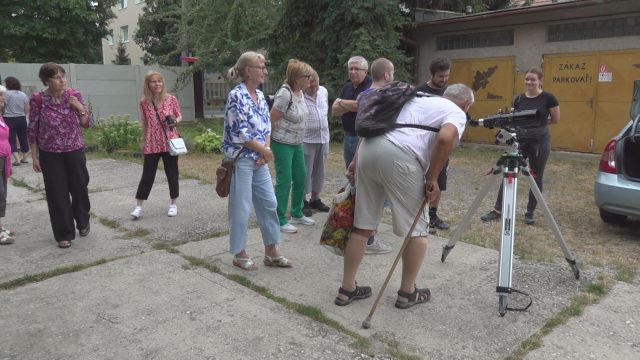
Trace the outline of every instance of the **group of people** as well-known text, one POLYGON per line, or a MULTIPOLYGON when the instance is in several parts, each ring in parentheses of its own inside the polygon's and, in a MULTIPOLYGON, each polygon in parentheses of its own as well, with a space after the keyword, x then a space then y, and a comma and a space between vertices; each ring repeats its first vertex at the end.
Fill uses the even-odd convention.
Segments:
MULTIPOLYGON (((435 59, 430 66, 430 81, 417 87, 418 91, 439 96, 413 98, 404 105, 397 119, 398 124, 424 125, 440 129, 438 133, 400 127, 374 138, 361 138, 354 130, 359 101, 373 90, 394 80, 394 65, 383 57, 372 62, 370 77, 367 60, 357 55, 348 61, 349 79, 330 108, 334 116, 341 116, 344 130, 343 151, 347 178, 355 183, 359 193, 355 208, 354 227, 345 250, 343 280, 335 301, 340 307, 371 296, 371 287, 356 285, 356 274, 365 254, 386 253, 392 250, 374 237, 384 205, 390 205, 394 235, 406 236, 425 198, 430 202, 429 213, 422 213, 403 254, 402 278, 395 307, 404 309, 430 300, 430 290, 415 284, 426 250, 429 227, 449 228, 436 214, 441 191, 445 189, 450 152, 459 142, 466 125, 467 113, 475 101, 473 90, 462 84, 446 86, 452 63, 447 59, 435 59)), ((229 78, 242 80, 229 94, 225 112, 222 151, 227 161, 237 157, 228 200, 229 238, 233 264, 245 270, 259 269, 246 252, 248 222, 253 204, 265 247, 264 266, 290 267, 294 264, 277 250, 281 232, 296 233, 295 225, 313 226, 310 209, 326 212, 330 209, 320 200, 329 141, 328 116, 329 106, 327 89, 321 86, 318 74, 309 64, 293 59, 289 61, 284 85, 277 91, 272 109, 259 89, 268 73, 265 56, 250 50, 242 55, 228 73, 229 78), (272 160, 275 165, 275 188, 267 165, 272 160), (290 198, 290 221, 286 215, 290 198)), ((89 178, 84 152, 81 128, 88 128, 92 122, 79 91, 68 88, 64 67, 54 63, 45 63, 38 74, 46 89, 35 94, 26 102, 17 79, 7 77, 8 90, 0 85, 0 107, 4 109, 5 118, 0 116, 0 162, 4 163, 0 193, 0 219, 5 215, 7 182, 12 170, 11 156, 15 158, 14 166, 28 162, 26 143, 30 145, 34 170, 43 174, 52 229, 59 248, 69 248, 76 235, 85 236, 90 233, 88 188, 89 178), (16 134, 20 142, 20 150, 15 143, 16 134), (26 128, 26 113, 30 120, 26 128), (19 132, 26 129, 26 137, 19 132)), ((151 70, 144 79, 144 97, 140 101, 144 166, 136 195, 137 205, 131 215, 137 220, 152 188, 158 163, 162 159, 168 180, 171 202, 167 216, 176 216, 179 192, 178 157, 170 155, 167 140, 179 137, 176 126, 182 119, 178 100, 167 92, 163 76, 151 70)), ((550 147, 548 125, 558 123, 560 114, 557 98, 541 89, 542 71, 532 67, 525 75, 526 93, 516 97, 513 108, 518 111, 538 109, 543 120, 538 128, 526 130, 538 137, 539 151, 527 155, 540 190, 550 147)), ((494 210, 480 218, 485 221, 500 220, 501 187, 494 210)), ((530 193, 525 219, 526 224, 534 224, 535 197, 530 193)), ((0 225, 0 244, 14 243, 14 233, 0 225)))

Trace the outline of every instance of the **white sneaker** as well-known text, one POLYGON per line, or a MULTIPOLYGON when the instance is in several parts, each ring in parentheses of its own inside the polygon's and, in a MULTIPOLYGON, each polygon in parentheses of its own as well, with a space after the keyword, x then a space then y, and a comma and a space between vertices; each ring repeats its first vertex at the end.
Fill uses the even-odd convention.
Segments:
POLYGON ((131 214, 132 217, 136 218, 136 219, 140 217, 140 215, 142 208, 140 206, 136 206, 134 210, 131 214))
POLYGON ((374 240, 372 244, 366 246, 365 254, 384 254, 392 252, 392 248, 382 243, 376 238, 374 238, 374 240))
POLYGON ((315 221, 312 219, 304 216, 300 218, 291 218, 290 223, 295 224, 299 224, 309 226, 315 225, 315 221))
POLYGON ((173 217, 177 215, 177 205, 173 204, 175 205, 170 205, 169 209, 168 214, 169 217, 173 217))
POLYGON ((298 231, 298 229, 290 224, 291 223, 286 223, 288 224, 282 225, 280 227, 280 231, 286 233, 297 233, 298 231))

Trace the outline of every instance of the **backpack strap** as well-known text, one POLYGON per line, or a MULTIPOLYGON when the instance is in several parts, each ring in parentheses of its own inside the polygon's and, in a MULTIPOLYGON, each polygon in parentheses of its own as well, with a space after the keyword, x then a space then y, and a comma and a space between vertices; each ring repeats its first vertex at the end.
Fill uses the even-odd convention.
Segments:
POLYGON ((404 128, 402 127, 420 129, 430 131, 437 133, 438 133, 440 129, 424 125, 412 124, 400 124, 396 123, 393 128, 404 128))
MULTIPOLYGON (((289 110, 293 103, 293 96, 292 92, 288 86, 282 85, 281 88, 285 88, 289 93, 290 97, 290 99, 288 103, 287 107, 283 113, 289 110)), ((275 101, 275 95, 274 97, 274 103, 275 101)))
POLYGON ((38 113, 41 110, 42 106, 42 102, 40 92, 35 92, 37 93, 34 93, 36 104, 36 106, 38 110, 38 113))
POLYGON ((73 90, 72 88, 68 88, 67 90, 68 94, 68 96, 73 96, 73 90))

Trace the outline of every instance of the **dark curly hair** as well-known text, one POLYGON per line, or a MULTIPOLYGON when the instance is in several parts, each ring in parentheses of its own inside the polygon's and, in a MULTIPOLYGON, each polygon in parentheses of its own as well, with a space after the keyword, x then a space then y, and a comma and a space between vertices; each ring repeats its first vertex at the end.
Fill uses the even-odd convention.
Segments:
POLYGON ((7 77, 5 80, 6 88, 9 90, 21 90, 21 84, 19 80, 17 78, 13 77, 7 77))

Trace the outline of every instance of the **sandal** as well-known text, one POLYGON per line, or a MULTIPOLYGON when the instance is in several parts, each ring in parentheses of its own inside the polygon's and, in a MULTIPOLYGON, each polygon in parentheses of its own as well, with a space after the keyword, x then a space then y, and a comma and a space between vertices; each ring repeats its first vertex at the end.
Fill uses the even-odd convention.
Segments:
POLYGON ((396 301, 395 306, 401 309, 407 309, 417 304, 423 303, 431 299, 431 294, 429 288, 422 289, 418 289, 414 284, 415 289, 413 293, 409 294, 401 290, 398 290, 398 296, 408 299, 410 301, 406 302, 396 301), (411 301, 412 298, 415 301, 411 301))
POLYGON ((61 248, 69 248, 71 245, 71 241, 62 241, 58 243, 58 247, 61 248), (66 244, 63 244, 63 242, 66 242, 66 244))
POLYGON ((1 227, 0 226, 1 232, 5 232, 6 233, 10 236, 14 236, 15 235, 15 231, 6 229, 7 228, 1 227))
POLYGON ((239 267, 244 270, 250 271, 254 271, 259 269, 255 266, 255 264, 251 259, 247 258, 237 258, 235 255, 232 261, 233 265, 239 267), (244 263, 239 263, 242 261, 244 263), (253 268, 251 267, 254 266, 253 268))
POLYGON ((19 162, 15 162, 11 164, 14 166, 19 166, 22 164, 19 162))
POLYGON ((356 282, 356 290, 349 292, 345 290, 341 287, 339 289, 339 293, 347 296, 349 299, 343 300, 336 296, 334 303, 339 306, 344 306, 349 305, 352 301, 362 299, 368 298, 372 295, 372 291, 370 286, 357 286, 356 282))
POLYGON ((293 263, 290 263, 288 259, 282 256, 274 257, 272 257, 265 255, 265 259, 263 261, 264 265, 267 266, 287 267, 291 267, 293 263))
POLYGON ((81 231, 83 230, 79 231, 79 235, 83 237, 88 235, 90 231, 90 224, 88 224, 87 228, 83 231, 85 232, 81 231))
POLYGON ((0 232, 0 245, 13 244, 15 240, 6 232, 4 231, 2 232, 0 232))
POLYGON ((20 163, 24 164, 28 164, 29 162, 25 160, 20 160, 20 163))

